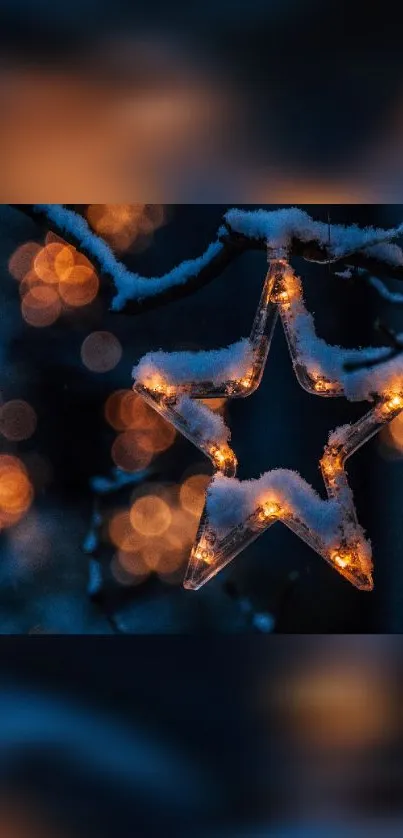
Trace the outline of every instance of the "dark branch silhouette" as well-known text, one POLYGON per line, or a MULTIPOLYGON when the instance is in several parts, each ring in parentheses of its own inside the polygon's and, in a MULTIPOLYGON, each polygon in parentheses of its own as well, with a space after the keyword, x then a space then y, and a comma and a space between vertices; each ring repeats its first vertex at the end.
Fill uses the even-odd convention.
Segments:
MULTIPOLYGON (((189 274, 185 282, 171 286, 144 298, 135 300, 128 300, 118 312, 129 315, 136 315, 188 296, 211 282, 244 253, 251 251, 267 252, 267 241, 263 238, 251 238, 233 231, 228 223, 224 223, 217 239, 221 244, 221 248, 215 251, 210 260, 192 274, 189 274)), ((378 256, 364 251, 357 251, 337 259, 328 246, 315 241, 303 242, 293 237, 290 249, 290 258, 299 257, 308 261, 326 264, 330 263, 339 270, 347 266, 364 271, 380 278, 403 280, 403 265, 392 265, 378 256)), ((99 271, 103 295, 110 305, 116 290, 112 277, 101 270, 93 253, 89 252, 73 234, 68 234, 49 220, 45 213, 41 213, 28 204, 11 204, 17 209, 60 236, 73 245, 88 257, 99 271)), ((78 213, 82 212, 83 205, 65 205, 66 209, 70 209, 78 213)), ((357 281, 364 281, 357 270, 353 277, 357 281)))

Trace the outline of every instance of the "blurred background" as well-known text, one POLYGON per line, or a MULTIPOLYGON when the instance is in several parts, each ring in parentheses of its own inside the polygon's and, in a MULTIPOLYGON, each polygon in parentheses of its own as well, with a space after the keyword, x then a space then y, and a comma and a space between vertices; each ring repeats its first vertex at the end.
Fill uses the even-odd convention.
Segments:
POLYGON ((203 838, 373 838, 399 838, 403 824, 402 766, 403 746, 402 699, 403 651, 401 637, 348 635, 328 637, 239 638, 235 645, 229 638, 218 638, 213 645, 197 638, 121 639, 11 638, 1 645, 0 732, 1 745, 0 824, 2 838, 101 838, 115 833, 124 836, 199 836, 203 838))
MULTIPOLYGON (((265 253, 247 253, 210 284, 192 295, 134 317, 110 312, 105 285, 87 259, 20 210, 3 205, 0 216, 1 373, 0 438, 0 632, 5 633, 140 633, 395 632, 403 629, 402 525, 403 431, 399 418, 355 455, 347 466, 359 518, 372 542, 375 568, 375 592, 358 592, 298 538, 278 523, 197 593, 183 590, 182 579, 199 521, 212 466, 206 458, 131 392, 131 368, 148 350, 216 349, 248 335, 265 273, 265 253)), ((301 389, 294 376, 281 326, 277 327, 262 384, 250 399, 214 402, 213 408, 226 414, 239 464, 238 477, 246 480, 274 467, 295 468, 324 496, 318 464, 329 431, 364 414, 367 405, 314 397, 301 389)), ((101 205, 79 206, 93 228, 110 241, 127 265, 147 276, 158 276, 182 260, 199 255, 216 236, 226 205, 101 205)), ((329 342, 354 347, 385 342, 376 325, 377 319, 401 331, 401 309, 382 301, 368 285, 338 278, 328 267, 294 261, 303 278, 308 309, 315 314, 317 332, 329 342)), ((401 207, 393 205, 328 205, 306 205, 313 217, 328 222, 391 225, 402 219, 401 207)))
POLYGON ((390 2, 374 3, 364 8, 360 0, 332 0, 324 7, 320 0, 252 0, 246 5, 210 1, 197 5, 155 0, 139 10, 126 0, 76 0, 57 4, 44 0, 3 0, 0 13, 0 100, 3 117, 0 138, 0 156, 8 162, 1 171, 0 198, 4 201, 41 201, 130 200, 132 195, 154 201, 227 201, 370 202, 400 202, 403 174, 401 157, 403 88, 400 34, 390 2))

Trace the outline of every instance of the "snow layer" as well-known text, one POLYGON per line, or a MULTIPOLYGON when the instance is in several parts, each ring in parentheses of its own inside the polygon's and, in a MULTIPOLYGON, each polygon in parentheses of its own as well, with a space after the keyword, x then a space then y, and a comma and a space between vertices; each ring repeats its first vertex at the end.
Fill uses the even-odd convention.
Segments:
POLYGON ((248 515, 252 514, 263 497, 272 491, 282 504, 292 507, 294 515, 300 519, 326 543, 332 543, 341 523, 341 513, 339 504, 334 500, 322 500, 310 485, 296 472, 284 469, 276 469, 263 474, 259 479, 243 481, 233 478, 229 478, 217 473, 209 487, 207 494, 206 506, 209 523, 219 536, 241 523, 248 515))
POLYGON ((61 234, 73 235, 76 242, 84 249, 86 254, 96 260, 101 270, 111 276, 118 292, 112 302, 112 310, 120 311, 128 300, 141 300, 178 285, 184 284, 192 277, 199 274, 202 268, 207 264, 223 249, 223 245, 218 240, 210 245, 200 257, 185 261, 161 277, 147 278, 132 272, 120 261, 116 257, 111 249, 102 238, 92 232, 86 221, 78 214, 60 205, 52 204, 34 205, 34 209, 45 214, 61 234))
POLYGON ((222 349, 202 351, 188 351, 167 353, 162 350, 146 354, 132 370, 134 380, 147 386, 156 375, 163 376, 168 383, 180 385, 186 383, 207 381, 217 385, 242 376, 252 366, 253 354, 251 343, 247 338, 222 349))
POLYGON ((206 442, 213 442, 216 444, 222 444, 228 442, 230 435, 230 431, 221 415, 213 412, 205 405, 199 401, 183 396, 178 402, 175 408, 191 427, 192 433, 198 435, 206 442))
MULTIPOLYGON (((377 229, 369 227, 363 229, 356 226, 331 225, 329 238, 329 226, 323 222, 315 221, 303 210, 293 207, 271 211, 262 209, 255 211, 232 209, 226 213, 225 220, 233 230, 248 237, 267 240, 271 247, 286 247, 294 237, 304 242, 315 241, 328 248, 332 257, 338 259, 357 251, 364 251, 393 266, 403 266, 403 251, 390 241, 403 233, 403 224, 392 230, 377 229)), ((34 204, 34 210, 45 214, 61 234, 72 235, 79 246, 83 247, 87 255, 97 261, 100 269, 111 277, 118 292, 112 302, 112 310, 120 311, 129 300, 141 300, 162 292, 172 287, 184 284, 199 273, 225 246, 220 240, 220 236, 227 231, 223 226, 218 232, 216 241, 211 244, 201 256, 194 259, 186 260, 161 277, 147 278, 130 271, 114 254, 106 242, 92 231, 83 217, 62 205, 50 204, 34 204)))
POLYGON ((399 251, 401 260, 398 264, 403 264, 403 256, 400 249, 393 246, 393 251, 389 251, 390 246, 384 243, 403 234, 403 224, 392 230, 377 229, 371 227, 361 228, 356 225, 331 225, 330 232, 328 224, 313 220, 304 210, 294 207, 271 211, 263 210, 250 211, 231 209, 226 213, 225 220, 233 230, 250 238, 264 239, 274 248, 287 247, 293 238, 306 242, 315 241, 328 248, 334 259, 339 259, 353 252, 371 249, 371 253, 392 264, 397 264, 397 251, 399 251), (382 242, 382 252, 378 247, 382 242))
MULTIPOLYGON (((358 401, 365 400, 372 401, 375 395, 384 395, 391 391, 403 393, 403 351, 401 353, 381 363, 371 367, 367 367, 347 373, 343 374, 343 383, 347 399, 354 401, 358 401)), ((370 350, 362 350, 360 353, 360 362, 370 358, 370 350)), ((382 349, 383 353, 391 354, 391 349, 382 349)), ((403 334, 398 336, 398 340, 403 341, 403 334)))

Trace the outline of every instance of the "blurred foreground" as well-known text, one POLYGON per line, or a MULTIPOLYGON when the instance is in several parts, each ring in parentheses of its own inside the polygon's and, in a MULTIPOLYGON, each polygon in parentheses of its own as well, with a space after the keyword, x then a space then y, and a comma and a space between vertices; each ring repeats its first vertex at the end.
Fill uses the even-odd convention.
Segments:
POLYGON ((142 641, 75 640, 8 640, 2 647, 2 684, 0 694, 1 775, 0 832, 3 838, 75 838, 79 836, 199 836, 203 838, 320 838, 351 836, 400 836, 403 828, 403 726, 402 711, 403 645, 399 637, 323 637, 308 638, 286 637, 236 642, 222 639, 212 647, 196 640, 142 641))
POLYGON ((400 31, 384 3, 364 8, 358 0, 328 2, 324 8, 320 0, 284 0, 264 4, 257 0, 235 9, 226 2, 195 4, 151 2, 140 10, 122 0, 70 0, 69 4, 28 3, 23 0, 5 0, 0 11, 0 99, 2 106, 1 157, 8 162, 1 171, 0 196, 1 201, 50 202, 143 200, 148 201, 338 202, 400 202, 403 182, 401 149, 403 100, 400 31))

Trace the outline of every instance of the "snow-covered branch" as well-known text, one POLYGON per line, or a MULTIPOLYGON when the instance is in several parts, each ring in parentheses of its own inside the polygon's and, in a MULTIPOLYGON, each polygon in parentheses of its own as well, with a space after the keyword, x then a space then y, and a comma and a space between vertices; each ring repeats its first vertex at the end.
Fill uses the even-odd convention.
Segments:
POLYGON ((327 224, 313 220, 304 210, 292 207, 269 211, 264 209, 254 211, 231 209, 225 214, 223 224, 218 230, 216 238, 199 257, 185 261, 160 277, 143 277, 127 268, 105 241, 92 231, 85 219, 77 212, 63 205, 41 204, 37 205, 16 205, 21 210, 37 218, 42 216, 50 228, 80 249, 98 268, 110 295, 110 303, 112 310, 130 314, 135 314, 188 295, 211 282, 241 254, 250 250, 264 251, 268 248, 286 247, 291 257, 301 257, 309 261, 338 264, 340 274, 347 265, 362 269, 376 277, 403 280, 403 250, 392 241, 403 235, 403 224, 391 230, 327 224))

